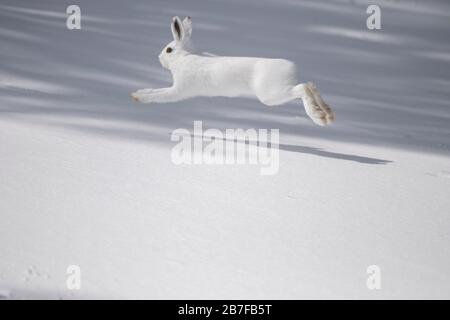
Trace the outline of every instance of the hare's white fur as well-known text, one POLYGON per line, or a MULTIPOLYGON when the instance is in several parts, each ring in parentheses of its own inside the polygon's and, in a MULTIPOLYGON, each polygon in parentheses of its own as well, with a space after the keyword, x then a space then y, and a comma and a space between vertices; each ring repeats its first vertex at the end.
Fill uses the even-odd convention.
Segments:
POLYGON ((173 83, 172 87, 156 89, 142 89, 132 93, 132 98, 136 101, 147 103, 173 102, 199 96, 254 97, 258 98, 265 105, 279 105, 297 99, 302 99, 307 114, 317 125, 325 125, 334 121, 334 114, 330 107, 324 102, 317 89, 312 83, 297 83, 295 66, 292 62, 282 59, 273 59, 246 57, 231 57, 196 55, 189 52, 187 48, 192 31, 192 25, 190 17, 185 18, 182 22, 178 17, 174 17, 171 26, 174 40, 163 49, 159 57, 162 66, 170 70, 173 77, 173 83))

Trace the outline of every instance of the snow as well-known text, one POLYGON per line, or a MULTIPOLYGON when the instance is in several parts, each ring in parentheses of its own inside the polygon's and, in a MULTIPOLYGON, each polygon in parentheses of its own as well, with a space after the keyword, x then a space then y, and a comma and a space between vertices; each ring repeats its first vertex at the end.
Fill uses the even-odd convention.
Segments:
POLYGON ((445 1, 296 1, 292 0, 236 1, 77 1, 82 13, 82 30, 66 30, 65 9, 72 1, 0 1, 0 298, 37 299, 107 298, 196 299, 411 298, 450 298, 450 196, 449 56, 450 4, 445 1), (170 22, 173 15, 193 17, 193 41, 197 49, 223 55, 276 57, 294 60, 304 81, 314 81, 336 113, 336 124, 325 128, 313 125, 299 101, 278 107, 267 107, 251 99, 199 98, 176 103, 143 105, 131 102, 129 93, 142 88, 167 86, 171 75, 159 65, 157 54, 171 39, 170 22), (174 165, 170 159, 172 131, 178 128, 192 129, 195 120, 202 120, 204 128, 280 128, 280 169, 277 175, 261 176, 259 167, 248 165, 174 165), (379 2, 382 9, 382 30, 370 31, 365 27, 367 5, 379 2), (69 265, 81 266, 81 290, 66 289, 66 270, 69 265), (381 266, 382 289, 370 291, 366 286, 368 265, 381 266))

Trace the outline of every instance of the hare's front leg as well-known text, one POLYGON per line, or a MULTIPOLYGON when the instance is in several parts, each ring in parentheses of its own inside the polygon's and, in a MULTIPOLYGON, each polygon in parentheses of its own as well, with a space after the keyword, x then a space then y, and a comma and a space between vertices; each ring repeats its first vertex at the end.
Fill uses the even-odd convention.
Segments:
POLYGON ((131 97, 133 101, 138 102, 140 102, 140 97, 144 96, 145 94, 149 93, 155 89, 140 89, 136 91, 132 93, 131 92, 131 97))
POLYGON ((147 103, 158 102, 156 103, 172 102, 180 100, 184 98, 172 87, 168 88, 152 89, 142 89, 135 92, 131 94, 133 100, 138 102, 147 103))

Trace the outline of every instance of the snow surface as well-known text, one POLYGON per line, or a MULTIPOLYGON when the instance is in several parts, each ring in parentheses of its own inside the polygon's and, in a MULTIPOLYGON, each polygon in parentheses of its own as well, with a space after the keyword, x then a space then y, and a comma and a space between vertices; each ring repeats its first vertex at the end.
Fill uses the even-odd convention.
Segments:
POLYGON ((450 4, 446 1, 297 1, 293 0, 165 1, 76 0, 82 11, 82 30, 67 31, 65 23, 68 0, 0 0, 0 298, 92 298, 213 299, 392 298, 450 298, 450 103, 450 4), (325 128, 313 125, 299 101, 278 107, 268 107, 250 99, 200 98, 176 103, 144 105, 131 102, 129 93, 141 88, 167 86, 171 75, 159 65, 157 54, 171 39, 170 20, 173 15, 193 16, 193 41, 199 50, 225 55, 279 57, 296 61, 302 81, 314 81, 338 116, 335 125, 325 128), (276 176, 260 176, 259 167, 247 165, 174 165, 170 158, 170 133, 177 128, 193 129, 193 120, 201 120, 206 128, 280 128, 280 170, 276 176), (365 27, 366 7, 378 2, 382 9, 382 30, 370 31, 365 27), (67 266, 80 265, 82 285, 80 291, 66 289, 67 266), (367 266, 379 265, 382 273, 382 290, 367 290, 367 266))

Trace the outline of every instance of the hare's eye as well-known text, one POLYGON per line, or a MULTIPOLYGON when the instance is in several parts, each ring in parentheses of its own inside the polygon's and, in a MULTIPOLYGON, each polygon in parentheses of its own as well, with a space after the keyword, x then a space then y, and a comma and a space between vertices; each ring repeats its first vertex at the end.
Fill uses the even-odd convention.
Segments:
POLYGON ((174 50, 172 48, 168 47, 166 50, 167 53, 170 53, 174 50))

